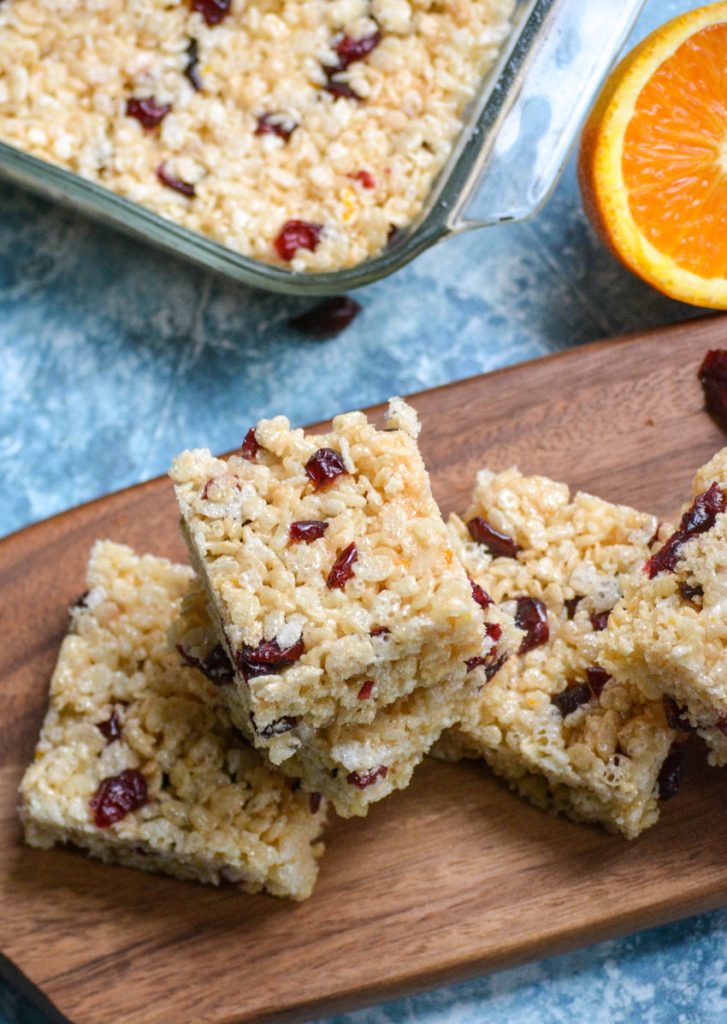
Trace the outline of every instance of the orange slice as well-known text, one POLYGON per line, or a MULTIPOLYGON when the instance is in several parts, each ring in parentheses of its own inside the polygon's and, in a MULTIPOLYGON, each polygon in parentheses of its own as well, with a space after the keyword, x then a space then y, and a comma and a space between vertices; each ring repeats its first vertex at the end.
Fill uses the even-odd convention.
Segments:
POLYGON ((579 177, 586 210, 607 244, 624 264, 660 290, 684 302, 727 309, 727 2, 720 2, 683 14, 655 31, 624 59, 610 76, 584 128, 579 159, 579 177))

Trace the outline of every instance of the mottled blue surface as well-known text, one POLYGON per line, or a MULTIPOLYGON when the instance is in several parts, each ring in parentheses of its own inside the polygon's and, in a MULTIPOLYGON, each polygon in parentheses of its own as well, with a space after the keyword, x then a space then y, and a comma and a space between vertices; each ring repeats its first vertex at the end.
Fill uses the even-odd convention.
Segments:
MULTIPOLYGON (((530 223, 474 233, 446 242, 395 276, 357 293, 365 312, 339 338, 321 343, 302 339, 285 326, 288 318, 308 305, 304 300, 254 293, 192 268, 4 185, 0 185, 0 465, 4 499, 0 505, 0 535, 73 505, 165 471, 172 455, 182 447, 202 444, 218 451, 235 447, 252 419, 283 410, 300 423, 540 355, 601 337, 679 320, 698 312, 665 299, 620 269, 596 241, 583 218, 571 165, 546 210, 530 223)), ((721 912, 462 985, 335 1019, 336 1024, 475 1024, 525 1024, 710 1022, 727 1021, 727 913, 721 912)), ((649 0, 634 38, 672 15, 697 5, 684 0, 649 0)), ((0 987, 0 1024, 41 1021, 0 987)), ((362 951, 362 970, 375 951, 362 951)))

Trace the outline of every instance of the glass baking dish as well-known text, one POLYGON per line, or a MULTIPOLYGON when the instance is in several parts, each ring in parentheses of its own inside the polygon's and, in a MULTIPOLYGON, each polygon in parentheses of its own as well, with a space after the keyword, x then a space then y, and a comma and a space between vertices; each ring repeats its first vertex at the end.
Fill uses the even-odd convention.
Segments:
POLYGON ((0 177, 248 285, 296 295, 323 295, 348 291, 388 275, 443 238, 475 228, 524 219, 540 209, 556 183, 581 122, 601 82, 629 32, 645 0, 517 0, 513 29, 491 72, 483 80, 464 117, 462 130, 447 162, 437 178, 421 213, 384 252, 354 267, 333 272, 299 273, 246 257, 83 178, 0 142, 0 177))

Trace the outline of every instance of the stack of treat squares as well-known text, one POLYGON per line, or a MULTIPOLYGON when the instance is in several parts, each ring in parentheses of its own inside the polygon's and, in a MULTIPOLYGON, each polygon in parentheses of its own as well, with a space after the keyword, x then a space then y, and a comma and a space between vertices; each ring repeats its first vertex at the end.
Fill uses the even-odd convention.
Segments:
POLYGON ((482 758, 520 794, 543 808, 634 837, 658 819, 660 802, 676 792, 682 743, 692 730, 705 737, 714 763, 727 762, 727 666, 722 591, 727 585, 726 451, 698 473, 694 499, 676 532, 649 515, 513 470, 479 472, 468 512, 444 524, 416 443, 420 425, 411 406, 392 398, 383 431, 359 412, 338 416, 328 435, 308 435, 280 416, 251 427, 238 454, 221 461, 205 450, 185 451, 171 468, 192 569, 104 540, 91 552, 86 593, 76 602, 51 683, 50 704, 35 755, 21 786, 26 841, 38 847, 71 842, 102 860, 302 900, 313 891, 328 807, 344 818, 366 814, 371 804, 408 785, 423 756, 482 758))

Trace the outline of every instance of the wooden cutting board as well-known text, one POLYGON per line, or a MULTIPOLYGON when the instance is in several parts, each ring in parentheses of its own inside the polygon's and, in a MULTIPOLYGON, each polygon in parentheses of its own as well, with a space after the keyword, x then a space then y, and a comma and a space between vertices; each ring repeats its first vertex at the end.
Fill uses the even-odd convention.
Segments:
MULTIPOLYGON (((695 913, 727 902, 727 774, 706 768, 697 748, 680 795, 665 806, 660 824, 634 843, 546 815, 520 802, 481 765, 425 763, 410 789, 377 805, 365 820, 334 823, 315 896, 302 906, 165 879, 90 862, 72 851, 33 851, 20 846, 16 790, 43 716, 48 680, 65 626, 67 605, 84 589, 84 567, 91 542, 105 536, 157 554, 183 558, 171 485, 161 478, 68 512, 1 541, 0 750, 0 948, 77 1024, 142 1024, 298 1020, 374 1002, 695 913)), ((619 341, 600 343, 414 396, 424 423, 422 446, 443 511, 463 510, 476 468, 518 466, 666 516, 674 513, 688 492, 693 471, 725 443, 725 434, 705 415, 696 370, 707 347, 727 347, 727 318, 712 318, 619 341)))

